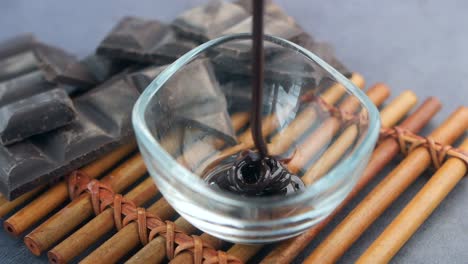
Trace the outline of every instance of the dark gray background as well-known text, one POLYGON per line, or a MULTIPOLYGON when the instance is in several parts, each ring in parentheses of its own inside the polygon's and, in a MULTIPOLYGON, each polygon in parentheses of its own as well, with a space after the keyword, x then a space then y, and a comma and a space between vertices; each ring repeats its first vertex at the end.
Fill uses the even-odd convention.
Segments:
MULTIPOLYGON (((280 5, 317 39, 329 42, 335 46, 338 57, 351 69, 364 75, 369 84, 379 81, 387 83, 393 90, 393 97, 405 89, 413 89, 422 100, 428 96, 437 96, 444 104, 443 110, 439 113, 426 131, 438 124, 461 104, 467 106, 468 88, 468 35, 466 31, 468 20, 466 16, 467 1, 374 1, 370 0, 340 1, 276 0, 280 5)), ((5 0, 0 3, 0 40, 25 32, 34 32, 42 41, 60 46, 82 57, 92 52, 99 42, 123 15, 135 15, 169 22, 181 11, 204 2, 200 0, 144 1, 116 0, 89 0, 71 1, 51 0, 43 1, 5 0)), ((396 263, 468 263, 468 181, 463 180, 397 255, 392 261, 396 263)), ((342 259, 342 263, 350 263, 358 257, 423 185, 432 172, 428 172, 415 183, 357 242, 342 259)), ((1 228, 0 235, 0 263, 46 263, 46 257, 34 258, 23 245, 22 241, 8 237, 1 228)), ((329 228, 305 251, 309 253, 331 228, 329 228)), ((335 224, 347 214, 343 213, 336 219, 335 224)), ((296 262, 301 262, 304 256, 300 256, 296 262)), ((371 189, 367 188, 360 198, 371 189)))

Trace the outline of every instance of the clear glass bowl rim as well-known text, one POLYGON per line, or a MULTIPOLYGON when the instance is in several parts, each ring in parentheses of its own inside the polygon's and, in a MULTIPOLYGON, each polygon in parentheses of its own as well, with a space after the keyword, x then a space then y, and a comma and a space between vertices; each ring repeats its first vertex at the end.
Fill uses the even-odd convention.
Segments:
POLYGON ((324 69, 340 83, 344 86, 347 91, 358 99, 363 107, 368 111, 369 126, 366 137, 354 150, 354 154, 336 165, 316 183, 307 187, 305 191, 299 194, 288 196, 258 197, 245 197, 218 192, 210 188, 196 175, 182 166, 168 153, 164 150, 151 134, 145 120, 145 112, 151 100, 173 74, 197 57, 201 53, 213 47, 232 40, 246 40, 251 39, 252 33, 242 33, 222 36, 204 43, 188 52, 171 64, 152 81, 140 96, 134 106, 132 113, 132 122, 138 141, 143 144, 152 157, 158 157, 160 169, 169 171, 173 175, 177 175, 176 180, 192 191, 214 201, 228 205, 239 207, 268 208, 277 208, 281 206, 288 206, 306 202, 315 195, 329 188, 336 182, 347 176, 348 169, 357 167, 358 163, 372 150, 380 129, 379 111, 362 90, 356 87, 352 82, 315 54, 296 44, 282 38, 265 34, 263 39, 287 48, 291 48, 302 54, 305 58, 313 61, 324 69))

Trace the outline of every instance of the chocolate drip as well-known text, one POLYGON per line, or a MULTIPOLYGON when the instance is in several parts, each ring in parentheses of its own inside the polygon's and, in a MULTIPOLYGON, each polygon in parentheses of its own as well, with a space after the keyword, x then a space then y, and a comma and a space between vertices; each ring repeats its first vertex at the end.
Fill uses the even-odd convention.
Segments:
POLYGON ((248 151, 244 151, 234 162, 228 161, 218 167, 207 175, 207 180, 210 184, 210 186, 219 188, 223 190, 238 194, 245 196, 262 196, 287 195, 295 193, 303 189, 304 185, 299 177, 289 172, 279 160, 271 156, 261 157, 258 152, 248 151))
POLYGON ((264 69, 263 37, 263 24, 264 2, 263 0, 254 0, 253 5, 253 48, 252 46, 253 54, 253 64, 252 71, 253 75, 252 100, 252 114, 251 118, 252 136, 256 147, 262 157, 266 157, 268 154, 268 150, 262 134, 262 124, 261 120, 262 116, 263 89, 264 69))

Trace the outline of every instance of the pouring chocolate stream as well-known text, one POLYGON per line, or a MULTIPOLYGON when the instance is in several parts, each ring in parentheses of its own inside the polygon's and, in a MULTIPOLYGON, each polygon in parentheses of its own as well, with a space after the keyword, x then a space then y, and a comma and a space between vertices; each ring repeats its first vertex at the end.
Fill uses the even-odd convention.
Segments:
POLYGON ((267 145, 262 134, 262 113, 264 70, 263 27, 264 5, 264 0, 253 1, 253 14, 252 71, 253 78, 252 85, 252 102, 251 131, 253 140, 257 151, 247 150, 242 152, 234 159, 229 159, 208 174, 206 178, 212 187, 246 196, 258 196, 287 195, 302 190, 305 186, 299 177, 289 172, 283 164, 284 161, 269 155, 267 145))

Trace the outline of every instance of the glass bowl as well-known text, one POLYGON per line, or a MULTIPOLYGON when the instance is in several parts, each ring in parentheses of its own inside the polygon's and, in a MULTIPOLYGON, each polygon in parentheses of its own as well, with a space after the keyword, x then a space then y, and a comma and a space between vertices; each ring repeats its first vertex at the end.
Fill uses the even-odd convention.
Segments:
MULTIPOLYGON (((341 74, 313 53, 287 40, 272 36, 265 35, 265 69, 263 111, 263 132, 271 155, 277 156, 290 171, 301 178, 306 186, 303 190, 285 195, 273 193, 267 196, 247 196, 223 190, 205 180, 209 172, 221 167, 227 159, 235 159, 233 155, 247 149, 254 149, 248 125, 251 106, 251 34, 227 35, 207 42, 192 50, 170 65, 152 82, 139 98, 133 110, 133 123, 139 147, 151 175, 165 198, 179 214, 202 231, 229 241, 241 243, 263 243, 277 241, 294 236, 317 224, 334 210, 352 189, 368 161, 377 139, 380 126, 378 111, 365 94, 341 74)), ((262 179, 257 179, 256 186, 262 186, 262 179)))

